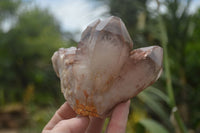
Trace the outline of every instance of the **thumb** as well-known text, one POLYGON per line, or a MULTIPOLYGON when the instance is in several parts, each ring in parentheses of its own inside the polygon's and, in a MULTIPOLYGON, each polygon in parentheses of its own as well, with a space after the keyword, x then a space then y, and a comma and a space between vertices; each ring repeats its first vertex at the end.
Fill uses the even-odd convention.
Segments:
POLYGON ((84 133, 86 130, 88 126, 89 122, 89 118, 87 117, 75 117, 77 118, 72 118, 67 120, 63 120, 58 123, 53 129, 52 132, 55 133, 53 132, 58 133, 84 133))

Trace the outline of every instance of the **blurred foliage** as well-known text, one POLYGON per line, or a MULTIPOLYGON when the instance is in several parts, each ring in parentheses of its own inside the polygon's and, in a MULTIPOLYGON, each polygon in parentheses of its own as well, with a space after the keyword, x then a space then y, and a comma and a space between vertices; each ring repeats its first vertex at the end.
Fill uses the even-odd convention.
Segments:
MULTIPOLYGON (((25 106, 25 112, 22 110, 23 116, 28 117, 28 121, 25 127, 24 132, 28 131, 30 126, 31 132, 41 132, 41 130, 52 115, 55 111, 55 107, 65 100, 63 97, 59 90, 60 86, 59 81, 54 72, 51 63, 51 57, 56 50, 61 47, 66 47, 69 45, 74 45, 73 40, 68 39, 67 41, 64 35, 70 35, 67 33, 61 32, 60 26, 54 17, 50 14, 48 10, 34 7, 27 9, 21 7, 26 5, 23 1, 17 0, 4 0, 0 2, 0 25, 1 23, 0 32, 0 109, 1 115, 11 115, 17 111, 14 107, 10 113, 2 110, 8 105, 13 105, 13 103, 17 103, 21 106, 25 106), (8 23, 12 22, 8 31, 4 31, 2 24, 4 23, 8 23), (54 105, 53 109, 47 110, 49 106, 53 106, 54 105), (52 112, 48 118, 47 115, 50 114, 45 112, 52 112), (33 131, 33 128, 38 129, 33 131)), ((15 123, 15 115, 12 119, 4 121, 4 117, 0 116, 0 127, 6 124, 8 128, 13 128, 13 123, 15 123)), ((20 126, 17 122, 14 127, 15 128, 20 128, 21 124, 20 126)))
POLYGON ((20 0, 14 0, 16 1, 10 0, 8 0, 4 1, 6 0, 1 0, 0 3, 0 8, 1 6, 0 11, 0 22, 1 22, 5 19, 14 15, 15 13, 16 15, 16 10, 17 10, 21 2, 20 0))
MULTIPOLYGON (((0 3, 0 112, 7 108, 8 104, 13 105, 13 103, 18 105, 18 107, 24 106, 28 117, 27 125, 23 128, 21 132, 40 132, 43 127, 52 116, 56 109, 65 100, 59 90, 59 81, 54 72, 51 63, 51 57, 54 51, 61 47, 68 47, 76 44, 73 40, 73 34, 61 31, 60 25, 47 9, 41 9, 36 6, 28 9, 24 8, 26 1, 20 0, 1 0, 0 3), (4 30, 2 25, 6 22, 12 22, 9 31, 4 30)), ((167 44, 172 81, 176 103, 185 124, 192 133, 196 133, 200 132, 200 84, 199 79, 200 69, 200 44, 200 9, 193 14, 189 13, 189 8, 192 0, 162 0, 159 5, 167 9, 160 14, 163 20, 163 24, 165 28, 167 37, 167 44)), ((166 90, 166 81, 168 81, 165 70, 163 74, 158 82, 141 93, 135 98, 132 101, 127 129, 127 133, 158 133, 177 132, 169 105, 170 100, 166 90)), ((157 10, 149 7, 150 2, 156 2, 156 0, 98 0, 102 1, 110 7, 110 14, 120 17, 125 23, 134 43, 134 48, 152 45, 162 45, 162 38, 160 30, 158 14, 157 10)), ((11 111, 17 111, 14 107, 11 111)), ((3 119, 0 116, 0 121, 3 119)), ((108 118, 105 123, 108 123, 108 118)))
MULTIPOLYGON (((33 100, 42 104, 48 101, 51 102, 53 97, 58 97, 59 93, 55 88, 59 88, 58 81, 52 69, 51 62, 51 57, 54 51, 61 47, 64 43, 59 25, 54 18, 47 10, 43 10, 36 7, 29 10, 24 11, 17 16, 16 24, 7 32, 2 32, 0 36, 0 58, 1 62, 0 67, 0 84, 1 92, 5 99, 4 101, 11 102, 21 101, 27 102, 28 98, 35 96, 32 100, 33 100), (53 93, 47 93, 47 90, 51 92, 53 93)), ((4 12, 9 12, 11 17, 17 14, 12 14, 14 9, 13 9, 8 6, 8 10, 6 7, 4 12)), ((5 3, 1 1, 1 7, 5 7, 3 6, 10 2, 14 3, 17 1, 5 1, 5 3)))

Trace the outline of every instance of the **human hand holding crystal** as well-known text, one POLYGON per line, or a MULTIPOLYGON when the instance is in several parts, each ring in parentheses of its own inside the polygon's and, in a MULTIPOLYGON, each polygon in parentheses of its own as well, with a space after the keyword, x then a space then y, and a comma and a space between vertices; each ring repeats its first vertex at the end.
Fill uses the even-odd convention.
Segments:
MULTIPOLYGON (((69 105, 66 101, 56 112, 52 118, 44 128, 42 133, 95 133, 101 133, 104 123, 105 119, 97 118, 93 117, 89 117, 77 116, 77 115, 69 105)), ((130 100, 127 100, 129 101, 117 105, 114 109, 111 116, 106 132, 109 133, 125 133, 128 116, 129 112, 130 100)))

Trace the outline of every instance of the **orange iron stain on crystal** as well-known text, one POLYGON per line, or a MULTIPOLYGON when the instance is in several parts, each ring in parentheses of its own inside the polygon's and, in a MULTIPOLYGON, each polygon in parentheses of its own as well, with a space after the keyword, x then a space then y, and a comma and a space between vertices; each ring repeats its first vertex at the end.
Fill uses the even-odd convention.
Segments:
POLYGON ((79 100, 76 99, 76 106, 74 108, 75 112, 80 115, 84 116, 88 116, 99 117, 99 114, 98 116, 96 108, 92 105, 86 105, 80 104, 79 100))

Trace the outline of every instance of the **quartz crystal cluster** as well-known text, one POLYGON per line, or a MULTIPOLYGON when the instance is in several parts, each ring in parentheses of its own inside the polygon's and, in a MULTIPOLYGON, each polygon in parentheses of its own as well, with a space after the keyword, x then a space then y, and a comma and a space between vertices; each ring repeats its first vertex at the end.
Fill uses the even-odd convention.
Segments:
POLYGON ((77 114, 85 116, 106 117, 116 105, 135 96, 144 89, 154 83, 159 77, 162 71, 162 65, 163 51, 161 47, 157 46, 153 46, 141 48, 133 50, 133 43, 124 24, 120 18, 112 16, 105 20, 97 20, 89 25, 82 34, 81 39, 77 47, 65 48, 61 48, 53 54, 52 60, 54 69, 61 82, 61 89, 64 96, 70 105, 77 114))

